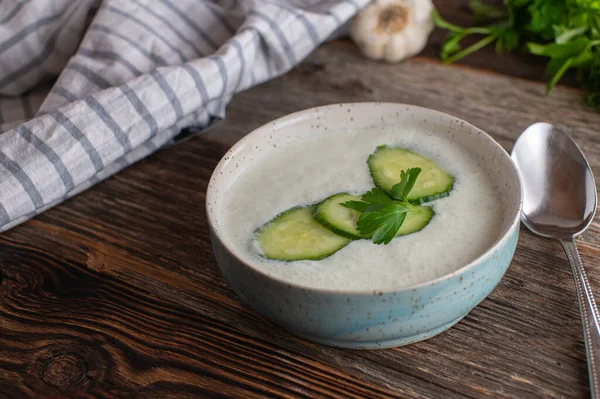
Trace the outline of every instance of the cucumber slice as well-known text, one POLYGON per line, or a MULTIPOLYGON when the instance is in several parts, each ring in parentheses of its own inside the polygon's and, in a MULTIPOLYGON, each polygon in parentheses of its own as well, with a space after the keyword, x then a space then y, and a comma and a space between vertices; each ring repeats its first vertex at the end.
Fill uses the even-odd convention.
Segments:
POLYGON ((421 230, 429 224, 434 215, 434 212, 432 208, 428 206, 418 206, 422 213, 408 213, 396 236, 403 236, 417 232, 421 230))
MULTIPOLYGON (((352 195, 347 193, 339 193, 328 198, 316 207, 313 216, 315 220, 336 234, 353 240, 371 237, 363 236, 357 229, 356 224, 361 214, 360 212, 342 206, 341 203, 348 201, 361 201, 361 196, 352 195)), ((410 234, 421 230, 429 223, 435 213, 432 208, 428 206, 417 206, 421 213, 408 213, 396 236, 401 236, 410 234)))
POLYGON ((361 213, 361 212, 341 206, 341 203, 349 201, 360 201, 362 196, 357 196, 346 193, 338 193, 326 199, 316 207, 313 216, 315 220, 328 229, 338 235, 352 240, 364 238, 357 229, 356 225, 361 213))
POLYGON ((337 235, 316 222, 313 218, 314 206, 293 208, 280 214, 257 230, 256 239, 262 251, 262 255, 269 259, 285 261, 306 260, 319 260, 331 255, 348 244, 351 240, 337 235))
POLYGON ((415 203, 424 203, 448 196, 454 184, 454 178, 432 161, 407 149, 398 147, 379 146, 374 153, 370 155, 367 162, 373 179, 377 187, 389 194, 392 186, 400 182, 400 172, 409 168, 420 167, 421 171, 415 185, 408 195, 408 201, 415 203))

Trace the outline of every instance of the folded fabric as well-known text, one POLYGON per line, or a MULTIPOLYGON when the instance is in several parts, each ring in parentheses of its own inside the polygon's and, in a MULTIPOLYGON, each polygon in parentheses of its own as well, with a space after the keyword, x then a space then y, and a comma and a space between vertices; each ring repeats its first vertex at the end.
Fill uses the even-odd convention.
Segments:
POLYGON ((148 155, 171 141, 185 127, 205 128, 216 118, 224 118, 226 105, 235 93, 279 75, 293 67, 360 9, 368 0, 322 0, 318 1, 232 0, 228 1, 170 0, 29 0, 1 0, 0 5, 0 175, 0 231, 4 231, 65 200, 148 155))

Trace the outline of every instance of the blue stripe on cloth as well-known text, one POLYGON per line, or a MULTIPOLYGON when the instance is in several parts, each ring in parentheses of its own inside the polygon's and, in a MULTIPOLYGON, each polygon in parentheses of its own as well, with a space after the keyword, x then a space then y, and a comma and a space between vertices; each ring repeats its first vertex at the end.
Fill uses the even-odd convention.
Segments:
POLYGON ((201 2, 202 5, 206 7, 213 16, 220 21, 222 25, 226 28, 229 34, 233 36, 235 34, 236 30, 223 15, 219 10, 215 9, 217 6, 213 3, 209 1, 205 2, 201 2))
POLYGON ((88 156, 94 167, 96 172, 98 172, 104 168, 102 160, 100 156, 90 141, 76 125, 65 115, 60 110, 56 110, 50 113, 50 114, 58 124, 59 124, 74 138, 78 141, 88 156))
POLYGON ((151 141, 149 141, 144 144, 147 149, 151 152, 154 152, 157 148, 156 144, 155 144, 151 141))
POLYGON ((161 41, 175 53, 177 54, 182 61, 186 61, 186 58, 182 52, 176 47, 171 44, 154 29, 150 26, 144 22, 130 14, 110 5, 107 5, 102 8, 109 10, 126 18, 132 21, 145 28, 148 32, 152 33, 155 37, 161 41))
POLYGON ((357 11, 361 9, 363 7, 359 5, 353 0, 348 0, 345 2, 349 3, 354 6, 357 11))
POLYGON ((31 0, 22 0, 1 20, 0 21, 0 25, 8 23, 24 6, 26 3, 30 1, 31 0))
POLYGON ((341 25, 342 23, 342 21, 340 17, 336 14, 331 11, 328 11, 327 14, 333 18, 336 24, 341 25))
POLYGON ((234 38, 230 40, 230 42, 237 52, 239 61, 240 63, 240 69, 238 79, 236 83, 234 91, 237 92, 241 84, 245 71, 245 60, 244 56, 243 51, 239 42, 234 38))
POLYGON ((133 90, 126 84, 119 86, 121 91, 125 94, 126 98, 130 101, 138 113, 144 120, 148 124, 150 131, 150 137, 154 137, 158 131, 158 127, 157 123, 155 119, 150 113, 146 106, 142 102, 133 90))
POLYGON ((108 88, 112 86, 112 84, 92 70, 85 66, 76 62, 71 62, 67 65, 66 69, 70 69, 76 71, 99 88, 104 89, 108 88))
MULTIPOLYGON (((153 11, 152 7, 148 7, 144 4, 141 3, 137 0, 132 0, 137 4, 144 9, 144 10, 152 15, 166 25, 172 32, 176 34, 178 38, 185 42, 187 44, 195 51, 198 56, 202 56, 206 53, 197 47, 195 43, 186 37, 180 32, 176 29, 174 25, 166 18, 159 14, 153 11)), ((215 50, 212 47, 211 50, 215 50)))
POLYGON ((174 109, 176 116, 176 121, 179 121, 183 116, 183 112, 180 101, 176 94, 158 70, 153 70, 150 74, 152 78, 156 81, 161 89, 165 94, 172 105, 174 109))
POLYGON ((264 20, 269 26, 274 33, 281 45, 289 60, 290 64, 295 64, 297 63, 295 55, 292 50, 289 43, 281 30, 277 24, 269 17, 263 13, 253 8, 248 14, 254 15, 264 20))
POLYGON ((33 183, 30 178, 18 164, 10 159, 7 155, 0 151, 0 164, 14 176, 25 191, 29 197, 33 204, 35 208, 41 208, 44 204, 43 200, 39 192, 33 183))
POLYGON ((47 160, 51 162, 54 168, 62 181, 67 193, 74 188, 73 178, 56 152, 46 143, 38 137, 29 129, 23 125, 20 125, 17 129, 18 134, 23 138, 42 154, 47 160))
POLYGON ((149 52, 142 47, 132 39, 113 30, 101 24, 95 23, 90 26, 89 30, 92 30, 112 35, 121 39, 126 42, 133 47, 139 52, 145 56, 150 60, 156 64, 161 66, 165 66, 169 64, 165 59, 153 53, 149 52))
POLYGON ((90 185, 94 185, 100 182, 100 177, 99 179, 98 175, 93 175, 88 181, 90 185))
POLYGON ((206 87, 199 72, 188 64, 184 64, 182 67, 193 79, 201 97, 203 105, 205 106, 209 99, 206 87))
POLYGON ((321 41, 317 32, 314 26, 306 17, 303 13, 297 11, 295 12, 297 16, 302 22, 306 28, 312 41, 314 46, 318 46, 319 45, 321 41))
POLYGON ((132 145, 128 137, 114 120, 107 112, 101 104, 92 96, 88 96, 84 100, 89 107, 95 112, 109 129, 117 139, 123 148, 125 153, 126 153, 132 150, 132 145))
MULTIPOLYGON (((265 50, 266 54, 264 57, 265 64, 267 71, 267 75, 272 78, 274 75, 271 63, 270 49, 268 45, 264 44, 263 46, 265 50)), ((259 41, 259 46, 262 37, 259 31, 255 28, 251 27, 247 27, 239 31, 239 33, 246 32, 246 31, 250 32, 255 36, 255 40, 259 41)), ((254 74, 256 68, 252 68, 252 87, 256 81, 256 78, 254 74)))
POLYGON ((119 170, 121 170, 129 166, 129 164, 125 158, 124 156, 120 158, 119 158, 113 162, 118 165, 119 170))
POLYGON ((214 49, 218 47, 217 43, 191 19, 183 12, 179 9, 169 0, 162 0, 163 3, 173 11, 189 26, 196 31, 199 36, 204 40, 214 49))
POLYGON ((229 83, 228 81, 228 77, 227 70, 224 63, 222 59, 218 57, 217 57, 212 56, 207 58, 214 60, 217 65, 219 70, 219 72, 223 82, 223 87, 219 97, 223 97, 226 93, 227 88, 229 83))
POLYGON ((142 74, 135 66, 128 61, 121 55, 111 51, 107 51, 95 50, 84 48, 80 48, 77 53, 86 57, 94 59, 98 59, 109 60, 118 62, 131 72, 134 76, 138 76, 142 74))
POLYGON ((17 33, 11 37, 1 42, 0 43, 0 53, 2 53, 21 41, 28 35, 32 33, 37 31, 39 28, 48 24, 59 18, 64 14, 61 12, 38 20, 28 25, 22 29, 17 33))
POLYGON ((0 202, 0 226, 4 225, 10 222, 10 218, 6 210, 2 204, 0 202))
MULTIPOLYGON (((43 63, 54 50, 60 29, 60 27, 55 29, 55 30, 50 37, 46 45, 40 53, 36 56, 31 58, 29 62, 0 79, 0 88, 4 87, 9 84, 13 83, 24 75, 30 72, 36 68, 43 68, 43 63)), ((58 15, 62 16, 67 21, 78 7, 76 7, 68 14, 64 12, 58 15)))
POLYGON ((79 98, 66 89, 62 87, 58 86, 54 86, 50 92, 58 95, 66 99, 71 102, 75 101, 79 98))
POLYGON ((303 13, 296 10, 295 9, 280 2, 262 0, 267 2, 283 9, 294 15, 297 19, 301 21, 312 40, 314 46, 316 46, 320 44, 319 36, 314 26, 306 17, 303 13))

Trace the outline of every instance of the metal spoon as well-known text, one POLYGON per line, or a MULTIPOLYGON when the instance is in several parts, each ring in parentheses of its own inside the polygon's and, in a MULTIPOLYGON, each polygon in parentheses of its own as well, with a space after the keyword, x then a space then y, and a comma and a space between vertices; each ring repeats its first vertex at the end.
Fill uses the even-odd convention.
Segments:
POLYGON ((592 398, 600 398, 600 319, 590 286, 573 238, 582 233, 590 224, 596 211, 597 197, 595 182, 590 166, 579 148, 571 138, 555 126, 545 123, 535 123, 527 128, 516 142, 511 155, 518 168, 524 192, 524 200, 521 218, 524 225, 535 234, 559 240, 563 247, 571 266, 579 302, 582 320, 592 398))

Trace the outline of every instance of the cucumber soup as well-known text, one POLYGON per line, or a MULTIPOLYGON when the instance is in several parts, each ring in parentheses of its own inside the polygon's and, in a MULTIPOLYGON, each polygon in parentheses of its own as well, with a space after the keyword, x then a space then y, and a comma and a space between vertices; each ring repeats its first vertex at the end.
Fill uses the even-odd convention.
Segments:
POLYGON ((489 248, 498 237, 503 220, 501 199, 493 180, 477 163, 476 159, 465 149, 445 138, 422 129, 385 126, 369 128, 325 132, 291 142, 284 146, 274 148, 259 158, 235 180, 224 198, 223 214, 225 239, 247 263, 275 278, 299 285, 322 289, 347 290, 385 290, 423 282, 442 276, 468 264, 489 248), (373 189, 374 183, 366 161, 379 145, 404 147, 433 161, 455 178, 454 185, 448 196, 426 204, 436 212, 430 222, 421 230, 408 235, 394 238, 388 245, 376 245, 369 239, 355 240, 326 258, 318 260, 277 261, 264 258, 255 238, 255 231, 279 214, 296 206, 316 204, 335 194, 343 192, 358 194, 373 189))

